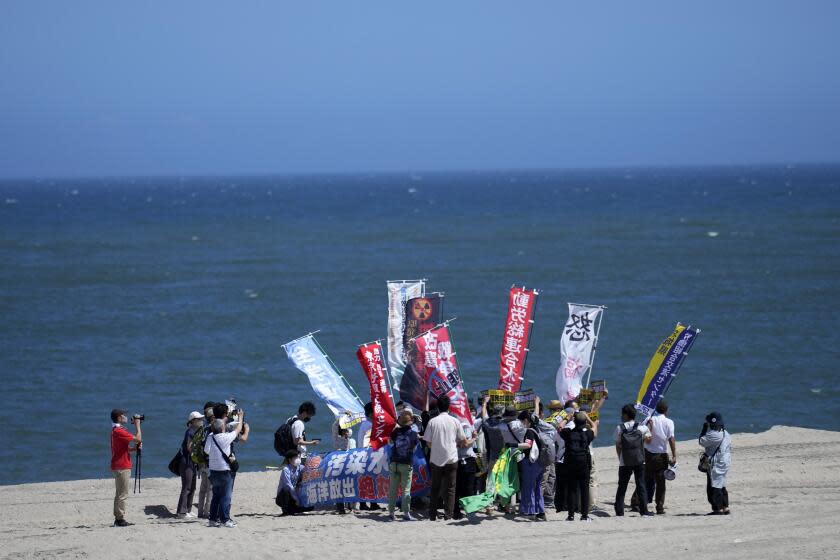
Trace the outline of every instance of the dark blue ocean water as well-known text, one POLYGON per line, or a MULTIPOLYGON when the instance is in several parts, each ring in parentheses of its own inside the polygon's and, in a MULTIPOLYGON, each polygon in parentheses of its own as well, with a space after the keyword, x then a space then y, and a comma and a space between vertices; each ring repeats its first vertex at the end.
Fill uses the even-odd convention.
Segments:
MULTIPOLYGON (((109 409, 117 406, 144 413, 144 475, 162 475, 180 441, 186 416, 206 401, 235 396, 248 412, 254 435, 238 454, 246 471, 277 463, 272 446, 273 430, 305 399, 315 398, 305 377, 291 367, 280 344, 317 328, 320 341, 360 394, 368 392, 354 353, 357 344, 386 336, 388 279, 427 277, 428 289, 446 292, 445 315, 459 317, 451 326, 468 392, 495 386, 508 287, 514 283, 542 289, 524 384, 551 398, 567 301, 607 305, 593 378, 606 378, 612 394, 604 412, 605 422, 616 420, 621 404, 633 400, 652 352, 678 320, 703 330, 668 396, 680 438, 693 437, 709 409, 720 409, 732 431, 759 431, 779 423, 840 430, 840 338, 834 325, 840 301, 840 166, 782 166, 398 175, 102 179, 0 182, 0 361, 4 392, 0 484, 108 476, 109 409)), ((331 413, 322 405, 308 433, 327 437, 331 413)))

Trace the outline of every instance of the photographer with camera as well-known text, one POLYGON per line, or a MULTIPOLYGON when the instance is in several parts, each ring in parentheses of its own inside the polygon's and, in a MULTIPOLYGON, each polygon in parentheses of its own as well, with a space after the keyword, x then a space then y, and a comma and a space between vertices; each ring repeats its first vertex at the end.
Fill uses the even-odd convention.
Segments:
MULTIPOLYGON (((234 443, 246 443, 250 433, 250 427, 244 420, 244 414, 241 408, 239 408, 235 400, 231 398, 223 403, 216 403, 213 408, 215 418, 224 420, 225 426, 225 432, 232 432, 241 424, 240 432, 231 445, 231 453, 235 454, 234 443)), ((232 473, 232 486, 235 482, 236 472, 232 473)))
POLYGON ((239 436, 243 429, 245 412, 240 409, 239 414, 240 421, 236 423, 234 430, 227 433, 225 420, 221 417, 217 417, 212 424, 212 434, 208 436, 205 445, 205 451, 209 457, 210 480, 212 485, 212 497, 210 506, 208 526, 233 528, 237 525, 230 519, 230 508, 233 485, 233 476, 239 467, 238 463, 232 450, 232 443, 239 436))
POLYGON ((135 414, 131 419, 135 427, 136 434, 132 434, 122 425, 128 422, 125 411, 121 409, 113 409, 111 413, 112 428, 111 437, 111 470, 115 479, 115 494, 113 511, 115 519, 114 527, 124 527, 130 525, 125 519, 125 508, 131 476, 131 462, 130 453, 138 451, 141 447, 142 443, 141 423, 144 415, 135 414))

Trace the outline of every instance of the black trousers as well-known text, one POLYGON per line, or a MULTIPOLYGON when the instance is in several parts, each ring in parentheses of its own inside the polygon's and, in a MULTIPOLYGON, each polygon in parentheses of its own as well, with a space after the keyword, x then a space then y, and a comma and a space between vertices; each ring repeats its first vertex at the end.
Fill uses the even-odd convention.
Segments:
POLYGON ((588 517, 590 497, 589 487, 590 479, 590 469, 586 466, 575 467, 570 465, 566 469, 566 504, 569 517, 573 517, 579 500, 582 517, 588 517))
POLYGON ((639 498, 639 507, 640 513, 647 513, 647 493, 644 480, 645 474, 645 464, 633 466, 619 466, 618 485, 615 501, 615 511, 617 515, 623 515, 624 511, 624 500, 628 484, 631 476, 633 476, 639 498))
POLYGON ((714 511, 719 511, 729 507, 728 492, 726 487, 720 488, 713 488, 711 482, 711 475, 707 471, 707 498, 714 511))
POLYGON ((462 516, 459 500, 463 497, 475 495, 477 491, 477 477, 476 479, 477 465, 475 457, 468 457, 458 461, 456 480, 456 491, 453 517, 459 520, 462 516))
POLYGON ((299 506, 291 492, 286 488, 282 488, 276 497, 275 504, 281 508, 283 516, 290 515, 294 515, 306 512, 312 511, 313 507, 303 507, 299 506))
POLYGON ((458 463, 454 462, 441 467, 431 463, 431 473, 432 485, 430 497, 429 514, 429 519, 433 520, 437 518, 437 511, 440 503, 442 502, 444 509, 444 517, 448 519, 454 516, 457 471, 458 463))
POLYGON ((555 463, 555 485, 554 504, 556 511, 560 512, 566 509, 566 493, 567 479, 564 463, 555 463))

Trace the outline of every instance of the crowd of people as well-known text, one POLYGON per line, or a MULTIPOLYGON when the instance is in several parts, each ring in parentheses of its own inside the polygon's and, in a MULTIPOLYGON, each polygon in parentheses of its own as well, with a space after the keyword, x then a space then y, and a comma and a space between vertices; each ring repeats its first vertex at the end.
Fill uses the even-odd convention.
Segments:
MULTIPOLYGON (((589 407, 581 407, 577 401, 551 401, 545 407, 537 396, 533 411, 520 411, 511 406, 492 405, 486 396, 477 409, 470 403, 473 423, 449 414, 450 400, 442 396, 418 414, 403 402, 397 403, 397 423, 390 435, 388 515, 394 521, 399 507, 403 521, 413 521, 411 491, 415 450, 421 448, 431 471, 431 491, 413 511, 426 510, 426 520, 463 518, 461 499, 485 492, 488 475, 503 455, 516 457, 520 492, 483 508, 486 514, 520 515, 535 521, 546 521, 546 505, 567 514, 567 521, 589 521, 596 506, 598 484, 591 447, 599 434, 598 413, 607 395, 589 407)), ((232 528, 236 526, 229 513, 238 466, 234 445, 248 441, 250 430, 243 409, 222 403, 206 402, 203 413, 194 410, 188 416, 177 463, 182 485, 177 505, 177 517, 192 518, 194 495, 198 489, 197 517, 207 519, 208 526, 232 528)), ((668 416, 668 404, 662 399, 652 417, 640 423, 632 403, 621 408, 621 420, 612 434, 619 466, 613 514, 624 516, 627 487, 632 476, 635 486, 629 509, 644 517, 665 514, 666 483, 675 477, 677 454, 673 421, 668 416), (655 513, 648 508, 653 502, 655 513)), ((283 458, 275 501, 283 516, 304 514, 314 508, 302 506, 300 487, 305 459, 322 440, 307 437, 306 424, 317 414, 315 404, 305 401, 275 434, 275 449, 283 458)), ((726 481, 731 461, 731 438, 718 411, 708 414, 698 441, 704 451, 698 468, 706 473, 711 516, 730 514, 726 481)), ((111 467, 115 480, 114 526, 126 526, 125 509, 131 470, 131 454, 142 448, 141 416, 133 416, 134 434, 123 426, 129 421, 123 409, 112 410, 111 467)), ((374 407, 365 405, 366 419, 359 424, 354 438, 352 428, 341 428, 337 419, 332 426, 333 450, 342 451, 370 446, 374 407)), ((377 503, 349 502, 335 505, 339 514, 381 509, 377 503)))

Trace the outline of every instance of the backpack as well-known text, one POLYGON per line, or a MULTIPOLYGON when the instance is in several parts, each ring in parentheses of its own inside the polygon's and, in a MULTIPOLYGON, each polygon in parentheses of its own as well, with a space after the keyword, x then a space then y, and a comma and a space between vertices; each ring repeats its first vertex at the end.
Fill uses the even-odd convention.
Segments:
POLYGON ((589 445, 589 441, 584 430, 568 430, 569 434, 565 444, 564 465, 574 467, 588 467, 590 463, 589 445))
POLYGON ((483 422, 480 429, 481 429, 485 436, 485 446, 488 457, 492 460, 498 459, 498 458, 505 446, 503 436, 500 427, 500 422, 489 418, 488 421, 483 422))
POLYGON ((554 437, 555 428, 547 423, 540 421, 537 425, 537 432, 541 443, 540 450, 540 457, 539 462, 542 466, 547 467, 553 464, 556 459, 556 445, 554 437))
POLYGON ((391 435, 392 450, 391 457, 391 461, 396 463, 409 464, 413 464, 413 457, 417 442, 417 437, 415 432, 410 427, 407 429, 402 429, 394 430, 391 435))
POLYGON ((201 426, 193 435, 191 440, 192 446, 191 456, 193 463, 199 466, 203 466, 208 464, 209 458, 208 454, 204 450, 206 439, 207 426, 201 426))
POLYGON ((296 449, 292 435, 292 424, 298 420, 297 416, 293 416, 277 429, 274 435, 274 449, 280 456, 285 458, 286 452, 292 449, 296 449))
POLYGON ((632 429, 628 430, 624 424, 621 425, 621 455, 624 466, 637 466, 643 464, 645 461, 643 442, 644 437, 638 428, 638 424, 634 422, 632 429))

